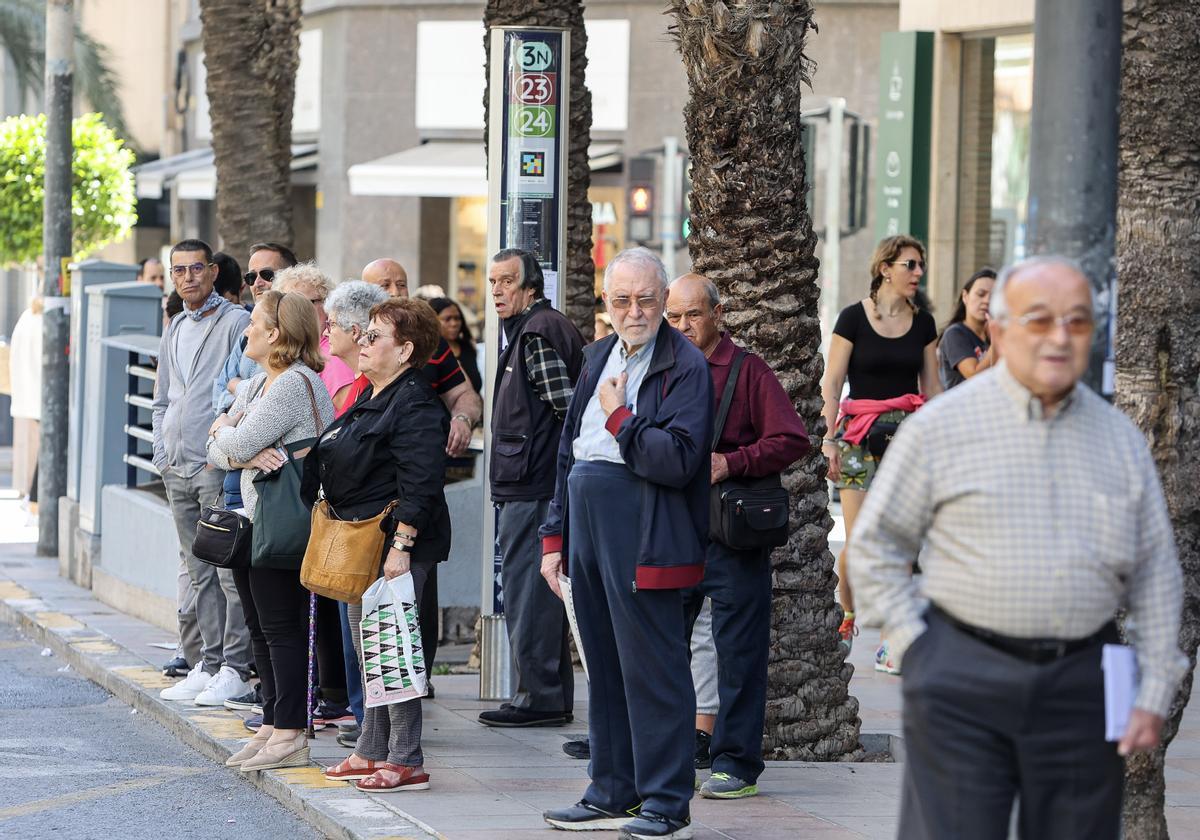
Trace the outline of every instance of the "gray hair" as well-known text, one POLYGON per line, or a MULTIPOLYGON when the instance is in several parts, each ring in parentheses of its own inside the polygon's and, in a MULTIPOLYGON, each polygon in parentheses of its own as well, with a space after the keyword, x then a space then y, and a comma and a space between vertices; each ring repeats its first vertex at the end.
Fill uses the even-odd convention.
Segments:
POLYGON ((297 291, 298 287, 305 287, 315 290, 319 290, 326 299, 335 287, 333 280, 323 272, 319 268, 312 260, 293 265, 278 272, 275 277, 272 288, 281 292, 297 291))
POLYGON ((701 275, 681 275, 670 282, 668 286, 668 292, 677 283, 685 277, 690 276, 700 277, 703 281, 703 289, 710 305, 710 309, 714 311, 721 303, 720 293, 715 283, 708 278, 701 275))
POLYGON ((658 255, 646 247, 635 247, 620 251, 606 267, 604 274, 604 291, 609 291, 611 273, 619 265, 627 263, 650 272, 659 280, 664 295, 669 283, 665 267, 658 255))
POLYGON ((348 280, 337 286, 329 295, 324 304, 328 318, 348 333, 355 325, 365 332, 370 322, 370 312, 373 307, 388 300, 389 296, 381 287, 359 280, 348 280))
MULTIPOLYGON (((1087 275, 1079 262, 1071 258, 1060 255, 1049 254, 1030 257, 1005 266, 1000 272, 991 294, 988 308, 990 319, 999 322, 1008 318, 1007 286, 1018 274, 1039 267, 1056 267, 1070 270, 1087 279, 1087 275)), ((1089 292, 1091 286, 1089 281, 1089 292)))

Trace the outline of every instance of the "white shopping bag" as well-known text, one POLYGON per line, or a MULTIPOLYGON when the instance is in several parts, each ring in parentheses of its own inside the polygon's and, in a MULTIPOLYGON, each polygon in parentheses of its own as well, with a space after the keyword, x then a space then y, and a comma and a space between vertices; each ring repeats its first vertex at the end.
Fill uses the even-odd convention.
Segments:
POLYGON ((388 580, 381 577, 364 593, 362 600, 363 613, 360 625, 362 642, 361 655, 364 683, 364 705, 370 708, 416 699, 425 696, 427 689, 427 677, 419 626, 414 585, 411 572, 388 580))

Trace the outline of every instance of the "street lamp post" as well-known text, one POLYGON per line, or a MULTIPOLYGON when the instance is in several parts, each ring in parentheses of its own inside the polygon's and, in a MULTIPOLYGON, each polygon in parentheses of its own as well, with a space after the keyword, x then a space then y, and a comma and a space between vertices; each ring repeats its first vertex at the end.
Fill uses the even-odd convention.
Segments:
POLYGON ((41 437, 38 464, 39 531, 37 551, 42 555, 58 554, 58 501, 66 492, 68 436, 69 362, 69 275, 67 267, 72 251, 72 115, 74 16, 73 0, 49 0, 46 7, 45 82, 46 138, 42 293, 44 306, 43 335, 41 437))

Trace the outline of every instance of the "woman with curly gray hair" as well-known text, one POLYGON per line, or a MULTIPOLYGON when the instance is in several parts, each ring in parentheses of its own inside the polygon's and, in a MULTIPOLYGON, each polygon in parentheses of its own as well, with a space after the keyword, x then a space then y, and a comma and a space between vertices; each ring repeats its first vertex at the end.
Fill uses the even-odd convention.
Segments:
POLYGON ((352 371, 355 377, 345 398, 337 410, 338 417, 351 407, 368 385, 367 378, 359 373, 359 339, 367 330, 370 320, 370 312, 373 307, 387 300, 389 295, 380 287, 361 281, 352 280, 344 282, 337 286, 325 301, 325 311, 328 318, 324 334, 327 339, 330 355, 340 360, 352 371))

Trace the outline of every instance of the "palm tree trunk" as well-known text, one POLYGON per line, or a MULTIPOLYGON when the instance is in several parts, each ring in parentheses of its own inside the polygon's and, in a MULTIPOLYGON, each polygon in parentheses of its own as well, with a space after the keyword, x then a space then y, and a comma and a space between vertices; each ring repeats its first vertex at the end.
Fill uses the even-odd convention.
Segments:
POLYGON ((291 244, 292 234, 290 175, 292 114, 299 45, 301 0, 200 0, 208 94, 217 177, 217 223, 223 249, 243 260, 252 242, 267 240, 291 244))
MULTIPOLYGON (((594 288, 595 267, 592 258, 592 213, 588 193, 590 174, 588 152, 592 114, 590 92, 584 82, 587 40, 582 2, 578 0, 540 0, 536 4, 524 0, 488 0, 484 16, 485 26, 541 26, 567 28, 571 34, 569 136, 567 160, 567 231, 566 276, 563 280, 564 312, 590 341, 594 333, 595 293, 594 288)), ((485 36, 485 48, 489 49, 490 65, 490 40, 485 36)), ((491 94, 485 93, 485 110, 491 94)), ((485 144, 488 131, 485 125, 485 144)))
MULTIPOLYGON (((696 270, 714 280, 723 294, 726 329, 774 368, 810 431, 821 432, 819 288, 814 250, 816 240, 805 204, 805 171, 801 130, 801 94, 813 67, 803 50, 814 12, 810 1, 749 0, 736 5, 696 0, 672 0, 673 30, 688 76, 690 97, 685 112, 692 171, 690 255, 696 270)), ((852 666, 846 662, 836 634, 842 614, 834 599, 836 579, 826 537, 832 523, 827 510, 826 462, 815 448, 784 477, 795 502, 788 545, 773 554, 773 597, 770 671, 764 752, 774 759, 839 760, 860 756, 858 702, 847 692, 852 666)))
MULTIPOLYGON (((1193 71, 1195 46, 1200 40, 1200 24, 1192 0, 1126 0, 1124 13, 1116 250, 1119 282, 1118 299, 1116 402, 1147 435, 1163 484, 1185 580, 1180 646, 1194 667, 1200 636, 1200 498, 1195 489, 1200 480, 1200 355, 1196 350, 1196 337, 1200 332, 1200 126, 1194 116, 1200 109, 1200 82, 1193 71)), ((1193 686, 1190 670, 1173 704, 1163 735, 1163 748, 1127 762, 1123 836, 1128 840, 1149 840, 1169 837, 1164 814, 1164 759, 1166 747, 1177 732, 1193 686)))

